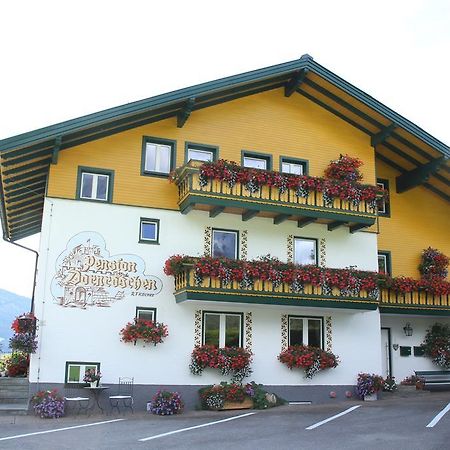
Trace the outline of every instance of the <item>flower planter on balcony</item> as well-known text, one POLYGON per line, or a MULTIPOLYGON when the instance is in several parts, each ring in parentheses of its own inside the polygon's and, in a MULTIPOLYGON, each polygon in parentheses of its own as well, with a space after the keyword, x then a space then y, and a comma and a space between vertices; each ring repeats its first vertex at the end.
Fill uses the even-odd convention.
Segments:
POLYGON ((174 180, 178 188, 179 197, 178 204, 182 213, 186 214, 193 209, 209 211, 210 217, 214 217, 223 212, 228 213, 240 214, 245 221, 257 216, 273 219, 273 224, 278 224, 286 220, 296 220, 300 228, 312 222, 327 224, 330 231, 341 226, 349 226, 351 233, 374 224, 377 215, 374 201, 353 201, 337 197, 331 198, 319 190, 312 190, 303 196, 299 194, 299 190, 292 187, 281 190, 277 187, 265 184, 259 186, 255 189, 249 189, 248 184, 237 182, 231 187, 227 181, 217 180, 202 180, 200 172, 201 162, 191 161, 177 171, 174 180))

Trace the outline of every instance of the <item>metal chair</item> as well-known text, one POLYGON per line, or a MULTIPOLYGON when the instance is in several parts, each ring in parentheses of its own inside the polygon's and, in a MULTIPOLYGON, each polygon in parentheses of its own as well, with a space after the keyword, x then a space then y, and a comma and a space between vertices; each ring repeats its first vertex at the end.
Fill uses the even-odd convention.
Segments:
POLYGON ((89 408, 90 401, 90 397, 84 397, 79 395, 79 389, 71 387, 70 388, 66 387, 64 390, 64 398, 67 405, 73 404, 78 407, 77 411, 77 415, 82 411, 88 412, 89 408))
POLYGON ((109 396, 110 403, 111 407, 111 412, 115 407, 120 415, 120 409, 119 405, 121 405, 125 408, 131 409, 131 412, 134 413, 133 408, 134 398, 133 400, 133 395, 134 377, 119 377, 118 391, 116 395, 109 396))

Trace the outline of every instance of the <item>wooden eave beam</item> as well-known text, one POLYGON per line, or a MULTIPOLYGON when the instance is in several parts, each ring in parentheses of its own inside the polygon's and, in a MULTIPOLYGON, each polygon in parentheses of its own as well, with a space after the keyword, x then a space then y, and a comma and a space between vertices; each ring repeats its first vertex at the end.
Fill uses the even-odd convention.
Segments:
POLYGON ((300 219, 297 223, 299 228, 301 228, 309 224, 314 223, 317 219, 313 217, 305 217, 307 218, 300 219))
POLYGON ((357 224, 350 226, 350 233, 352 233, 352 234, 362 229, 367 227, 369 225, 362 223, 358 223, 360 224, 357 224))
POLYGON ((216 207, 212 209, 209 213, 209 217, 212 218, 216 217, 217 216, 224 211, 225 207, 223 206, 216 206, 216 207))
POLYGON ((195 98, 191 98, 186 101, 186 102, 179 113, 177 115, 177 126, 178 128, 182 128, 191 114, 193 107, 195 103, 195 98))
POLYGON ((242 221, 247 221, 251 219, 256 216, 259 212, 259 210, 255 210, 249 209, 251 210, 246 210, 242 215, 242 221))
POLYGON ((388 126, 381 129, 378 133, 374 134, 371 138, 371 145, 372 147, 376 147, 377 145, 382 143, 391 135, 393 131, 397 126, 394 122, 388 126))
POLYGON ((56 164, 57 164, 59 152, 61 148, 62 138, 62 136, 56 136, 54 146, 52 152, 52 157, 51 164, 55 165, 56 164))
POLYGON ((346 222, 340 221, 335 221, 330 223, 329 223, 327 227, 328 231, 332 231, 342 226, 346 225, 346 222))
POLYGON ((280 224, 285 221, 291 217, 289 214, 280 214, 275 217, 274 216, 273 223, 276 225, 280 224))
POLYGON ((402 193, 407 191, 428 181, 430 175, 438 170, 444 164, 447 158, 441 157, 414 169, 404 173, 396 177, 396 189, 397 193, 402 193))
POLYGON ((308 69, 303 69, 298 72, 286 83, 285 87, 285 91, 284 93, 285 97, 289 97, 298 89, 305 79, 308 73, 308 69))

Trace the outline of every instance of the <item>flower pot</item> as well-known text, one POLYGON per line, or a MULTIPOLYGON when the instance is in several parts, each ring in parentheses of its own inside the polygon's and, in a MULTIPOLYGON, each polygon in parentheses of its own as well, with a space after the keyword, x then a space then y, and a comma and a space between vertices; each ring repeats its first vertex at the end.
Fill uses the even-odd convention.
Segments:
POLYGON ((98 381, 91 381, 90 383, 90 387, 93 388, 99 387, 98 386, 98 381))
POLYGON ((364 396, 364 401, 374 401, 378 400, 378 393, 377 392, 364 396))
POLYGON ((253 401, 251 398, 247 397, 248 398, 245 398, 243 402, 239 402, 225 401, 223 407, 219 410, 225 410, 246 409, 252 409, 253 407, 253 401))

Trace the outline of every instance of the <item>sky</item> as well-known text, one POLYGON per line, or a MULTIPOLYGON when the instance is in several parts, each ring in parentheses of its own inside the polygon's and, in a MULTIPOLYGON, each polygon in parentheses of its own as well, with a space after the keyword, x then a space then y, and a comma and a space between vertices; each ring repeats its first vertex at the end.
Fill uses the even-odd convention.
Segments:
MULTIPOLYGON (((450 2, 446 0, 412 0, 342 1, 230 0, 218 2, 198 0, 128 1, 79 0, 51 1, 18 0, 0 2, 0 43, 0 139, 105 109, 196 84, 296 59, 307 52, 319 63, 418 125, 449 146, 450 142, 450 124, 448 116, 450 67, 450 2)), ((0 240, 0 288, 31 297, 34 268, 34 254, 0 240)), ((39 234, 18 242, 38 250, 39 234)))

